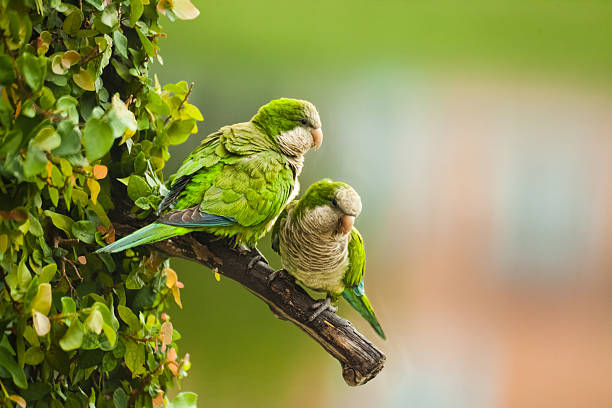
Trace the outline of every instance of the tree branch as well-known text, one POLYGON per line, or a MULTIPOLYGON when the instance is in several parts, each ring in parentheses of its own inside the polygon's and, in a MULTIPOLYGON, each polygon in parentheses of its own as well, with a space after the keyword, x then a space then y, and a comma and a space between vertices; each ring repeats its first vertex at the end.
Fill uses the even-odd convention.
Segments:
MULTIPOLYGON (((341 363, 343 379, 350 387, 364 384, 373 378, 382 370, 386 357, 381 351, 355 329, 350 322, 327 310, 311 322, 307 321, 312 312, 312 306, 315 301, 298 285, 291 279, 281 274, 269 285, 266 277, 274 271, 265 262, 257 262, 250 271, 248 265, 252 258, 260 253, 256 249, 243 255, 228 245, 227 241, 202 232, 196 232, 152 244, 155 248, 171 256, 187 259, 217 270, 221 274, 236 281, 267 304, 275 316, 281 319, 290 321, 314 339, 330 354, 341 363)), ((116 208, 110 215, 116 230, 120 235, 124 236, 145 225, 147 221, 139 220, 129 212, 130 205, 123 200, 121 204, 115 201, 116 208)))

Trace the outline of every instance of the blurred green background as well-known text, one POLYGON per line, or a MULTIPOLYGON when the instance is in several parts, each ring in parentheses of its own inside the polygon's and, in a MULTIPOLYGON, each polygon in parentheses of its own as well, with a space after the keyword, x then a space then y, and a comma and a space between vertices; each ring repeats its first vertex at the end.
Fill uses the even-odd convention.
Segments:
MULTIPOLYGON (((355 407, 566 407, 612 405, 612 320, 610 315, 612 296, 612 181, 612 2, 578 0, 450 1, 193 1, 202 13, 195 21, 165 22, 168 38, 161 43, 164 65, 154 68, 162 83, 184 80, 196 83, 191 99, 206 116, 199 133, 173 150, 168 176, 204 136, 223 125, 248 120, 263 103, 282 96, 311 100, 320 110, 325 138, 321 151, 308 153, 301 181, 303 188, 324 176, 347 182, 361 194, 365 209, 356 223, 366 240, 368 259, 366 288, 389 339, 381 342, 367 325, 344 305, 339 311, 387 353, 388 364, 375 380, 354 390, 343 383, 340 366, 313 341, 291 325, 275 319, 264 304, 227 278, 217 282, 209 270, 185 261, 172 261, 181 281, 184 310, 173 311, 174 326, 182 333, 181 351, 191 353, 193 367, 183 389, 198 392, 201 406, 230 407, 327 407, 350 404, 355 407)), ((281 266, 265 238, 259 245, 274 266, 281 266)))

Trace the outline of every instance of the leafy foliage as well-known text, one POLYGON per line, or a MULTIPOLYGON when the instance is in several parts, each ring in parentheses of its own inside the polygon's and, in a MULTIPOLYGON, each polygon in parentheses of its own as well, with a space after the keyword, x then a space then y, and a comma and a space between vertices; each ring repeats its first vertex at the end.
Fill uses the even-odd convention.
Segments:
POLYGON ((181 306, 178 276, 161 256, 142 247, 112 256, 91 254, 98 246, 113 242, 116 234, 108 214, 112 208, 111 183, 123 182, 139 216, 145 217, 155 210, 164 191, 161 171, 169 157, 168 146, 184 142, 203 118, 198 109, 187 102, 191 89, 185 82, 162 86, 147 73, 151 62, 161 60, 157 39, 164 36, 158 21, 161 13, 170 18, 194 18, 200 13, 186 0, 0 0, 0 83, 2 87, 0 111, 0 405, 44 407, 150 407, 155 406, 194 407, 197 401, 194 393, 180 393, 171 403, 165 395, 166 389, 185 375, 190 366, 188 354, 180 358, 176 341, 181 338, 164 309, 175 303, 181 306))

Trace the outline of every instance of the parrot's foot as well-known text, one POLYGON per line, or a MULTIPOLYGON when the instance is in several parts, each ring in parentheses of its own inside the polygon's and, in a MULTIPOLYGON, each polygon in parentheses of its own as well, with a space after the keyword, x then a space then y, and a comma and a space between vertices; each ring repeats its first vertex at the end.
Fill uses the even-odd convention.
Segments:
POLYGON ((266 279, 267 281, 267 286, 270 287, 272 283, 276 278, 280 277, 288 279, 295 279, 284 269, 279 269, 281 270, 276 270, 272 272, 268 275, 266 279))
POLYGON ((237 250, 241 256, 242 255, 245 256, 249 254, 250 253, 250 249, 245 245, 244 244, 240 244, 237 248, 237 250))
POLYGON ((323 312, 326 310, 329 310, 334 313, 339 309, 337 307, 332 305, 330 297, 326 297, 325 300, 319 301, 315 303, 311 306, 315 310, 313 314, 309 317, 308 321, 311 322, 323 312))
MULTIPOLYGON (((253 248, 252 252, 255 252, 255 256, 252 257, 249 262, 247 266, 247 271, 251 271, 258 262, 264 262, 262 263, 268 264, 268 262, 264 256, 255 248, 253 248)), ((248 250, 247 254, 251 254, 251 250, 248 250)))
POLYGON ((264 256, 260 254, 255 256, 249 261, 247 268, 248 268, 248 270, 254 269, 253 268, 258 262, 262 262, 266 264, 268 264, 268 263, 264 256))

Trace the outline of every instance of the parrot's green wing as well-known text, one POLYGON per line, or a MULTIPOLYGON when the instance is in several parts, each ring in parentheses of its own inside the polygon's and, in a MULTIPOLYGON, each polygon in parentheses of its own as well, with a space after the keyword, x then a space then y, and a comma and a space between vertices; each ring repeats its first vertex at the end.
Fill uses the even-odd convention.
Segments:
MULTIPOLYGON (((231 127, 226 127, 224 135, 211 137, 197 149, 181 167, 169 193, 162 208, 167 208, 173 201, 175 210, 161 216, 159 222, 176 226, 199 227, 219 227, 223 230, 214 230, 227 236, 241 234, 241 240, 250 245, 254 243, 267 229, 269 223, 276 218, 286 203, 294 188, 294 173, 285 156, 278 152, 270 150, 255 151, 260 148, 240 146, 236 143, 236 134, 231 127), (240 149, 250 154, 243 155, 230 152, 228 148, 236 152, 240 149)), ((262 149, 265 142, 258 141, 262 149)))
MULTIPOLYGON (((164 211, 177 201, 187 186, 192 183, 193 177, 202 170, 209 172, 221 161, 230 162, 235 159, 267 150, 276 150, 275 146, 262 131, 250 122, 246 122, 223 127, 218 131, 207 136, 201 143, 185 160, 175 174, 169 191, 159 205, 158 214, 164 211)), ((176 209, 186 209, 185 205, 176 209)), ((203 183, 200 179, 198 184, 203 183)))
POLYGON ((344 283, 346 287, 342 294, 352 307, 356 310, 366 319, 381 338, 386 339, 385 335, 377 319, 369 300, 365 294, 363 276, 364 278, 365 266, 366 262, 364 241, 361 235, 355 227, 351 232, 348 248, 349 263, 347 272, 344 278, 344 283))
POLYGON ((236 220, 238 224, 247 227, 269 222, 276 218, 286 204, 294 187, 294 174, 283 155, 270 151, 263 151, 237 160, 233 157, 221 160, 222 165, 214 178, 206 177, 205 185, 210 179, 211 183, 206 189, 200 203, 200 210, 207 213, 227 217, 231 217, 236 220))
POLYGON ((288 203, 280 214, 275 223, 271 232, 271 245, 273 250, 280 255, 280 232, 283 227, 283 225, 286 220, 289 211, 297 205, 299 201, 294 199, 292 202, 288 203))
POLYGON ((365 269, 366 260, 365 249, 365 245, 362 236, 355 227, 351 231, 348 246, 349 265, 348 270, 344 277, 344 283, 346 287, 357 287, 363 280, 365 269))

